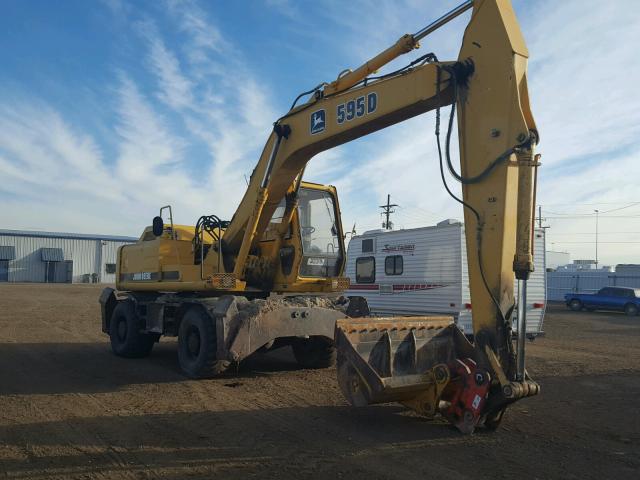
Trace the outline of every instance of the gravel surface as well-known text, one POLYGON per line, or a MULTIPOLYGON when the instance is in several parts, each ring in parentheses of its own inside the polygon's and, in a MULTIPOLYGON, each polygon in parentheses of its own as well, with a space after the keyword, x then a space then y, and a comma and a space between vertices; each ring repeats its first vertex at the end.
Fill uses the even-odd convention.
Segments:
POLYGON ((182 377, 178 366, 175 340, 162 340, 147 359, 132 360, 112 356, 107 337, 101 333, 98 301, 100 287, 92 285, 0 285, 0 290, 0 478, 136 478, 347 478, 352 479, 475 478, 554 478, 571 479, 640 478, 640 416, 636 401, 640 398, 640 317, 630 318, 618 313, 573 313, 558 305, 549 308, 545 323, 546 337, 527 344, 529 372, 542 384, 542 395, 515 403, 497 432, 463 436, 444 422, 424 420, 393 404, 356 409, 349 407, 340 394, 333 370, 300 370, 288 349, 247 359, 234 377, 195 381, 182 377))

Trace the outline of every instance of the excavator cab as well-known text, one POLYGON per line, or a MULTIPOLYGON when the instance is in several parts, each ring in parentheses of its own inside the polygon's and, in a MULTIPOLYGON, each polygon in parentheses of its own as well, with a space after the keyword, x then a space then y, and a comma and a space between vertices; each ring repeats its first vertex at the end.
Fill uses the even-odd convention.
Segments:
POLYGON ((299 190, 298 212, 302 251, 302 260, 298 271, 300 277, 318 277, 325 278, 339 276, 344 258, 344 247, 340 231, 336 200, 330 191, 306 188, 299 190))

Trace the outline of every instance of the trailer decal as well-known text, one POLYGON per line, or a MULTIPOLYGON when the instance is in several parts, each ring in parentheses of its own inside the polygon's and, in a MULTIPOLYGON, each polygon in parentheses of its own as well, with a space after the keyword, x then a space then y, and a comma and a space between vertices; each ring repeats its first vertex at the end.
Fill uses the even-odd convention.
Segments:
MULTIPOLYGON (((393 284, 393 291, 405 292, 403 291, 417 291, 428 290, 438 288, 442 288, 450 285, 432 284, 393 284)), ((380 290, 380 285, 376 284, 353 284, 348 288, 351 290, 380 290)))
POLYGON ((407 253, 413 255, 415 250, 415 244, 407 244, 393 245, 385 244, 381 250, 382 252, 387 253, 396 252, 407 253))
POLYGON ((427 290, 437 288, 443 288, 449 285, 433 284, 396 284, 392 286, 394 291, 408 291, 423 290, 427 290))

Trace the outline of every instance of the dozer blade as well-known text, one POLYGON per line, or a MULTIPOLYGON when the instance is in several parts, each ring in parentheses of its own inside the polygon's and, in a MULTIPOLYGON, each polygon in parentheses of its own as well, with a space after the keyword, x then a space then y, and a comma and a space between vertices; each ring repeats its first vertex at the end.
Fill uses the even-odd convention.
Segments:
POLYGON ((363 406, 377 403, 400 402, 424 415, 431 416, 438 412, 438 405, 444 390, 452 384, 452 376, 456 376, 456 364, 462 359, 473 358, 473 346, 455 325, 451 317, 433 317, 351 318, 337 320, 335 337, 338 354, 338 381, 344 397, 354 406, 363 406))

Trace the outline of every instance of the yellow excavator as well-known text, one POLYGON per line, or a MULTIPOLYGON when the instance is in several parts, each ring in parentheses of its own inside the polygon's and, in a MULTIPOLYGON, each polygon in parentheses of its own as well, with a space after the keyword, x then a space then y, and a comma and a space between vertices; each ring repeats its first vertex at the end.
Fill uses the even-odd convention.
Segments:
POLYGON ((321 84, 298 97, 288 113, 278 119, 250 179, 246 193, 230 222, 211 214, 200 217, 194 226, 175 225, 171 208, 165 206, 136 243, 119 249, 116 290, 107 287, 100 297, 103 331, 109 334, 115 354, 134 358, 147 355, 161 335, 178 336, 178 360, 186 375, 197 378, 221 374, 255 351, 290 345, 300 365, 313 368, 331 366, 337 357, 338 382, 346 399, 354 406, 397 401, 425 416, 442 415, 463 432, 471 432, 480 425, 495 429, 509 403, 538 393, 539 385, 529 378, 525 368, 526 280, 533 269, 532 230, 539 156, 533 152, 539 138, 529 105, 526 74, 528 51, 509 0, 468 0, 416 33, 402 36, 396 43, 355 70, 343 71, 334 82, 321 84), (302 181, 306 164, 316 154, 434 109, 441 177, 447 192, 464 207, 468 267, 473 315, 473 336, 471 340, 457 328, 451 316, 372 318, 362 297, 343 298, 350 281, 343 276, 345 253, 336 188, 302 181), (457 61, 441 61, 431 52, 392 72, 376 76, 377 70, 402 55, 413 51, 426 36, 470 8, 472 12, 457 61), (460 159, 459 173, 451 160, 450 147, 455 109, 457 113, 460 159), (457 198, 446 183, 445 168, 462 186, 462 198, 457 198), (440 133, 440 108, 450 107, 443 148, 440 133), (519 282, 517 302, 513 290, 514 272, 519 282), (517 308, 517 329, 510 325, 517 308), (168 224, 161 216, 168 210, 168 224))

